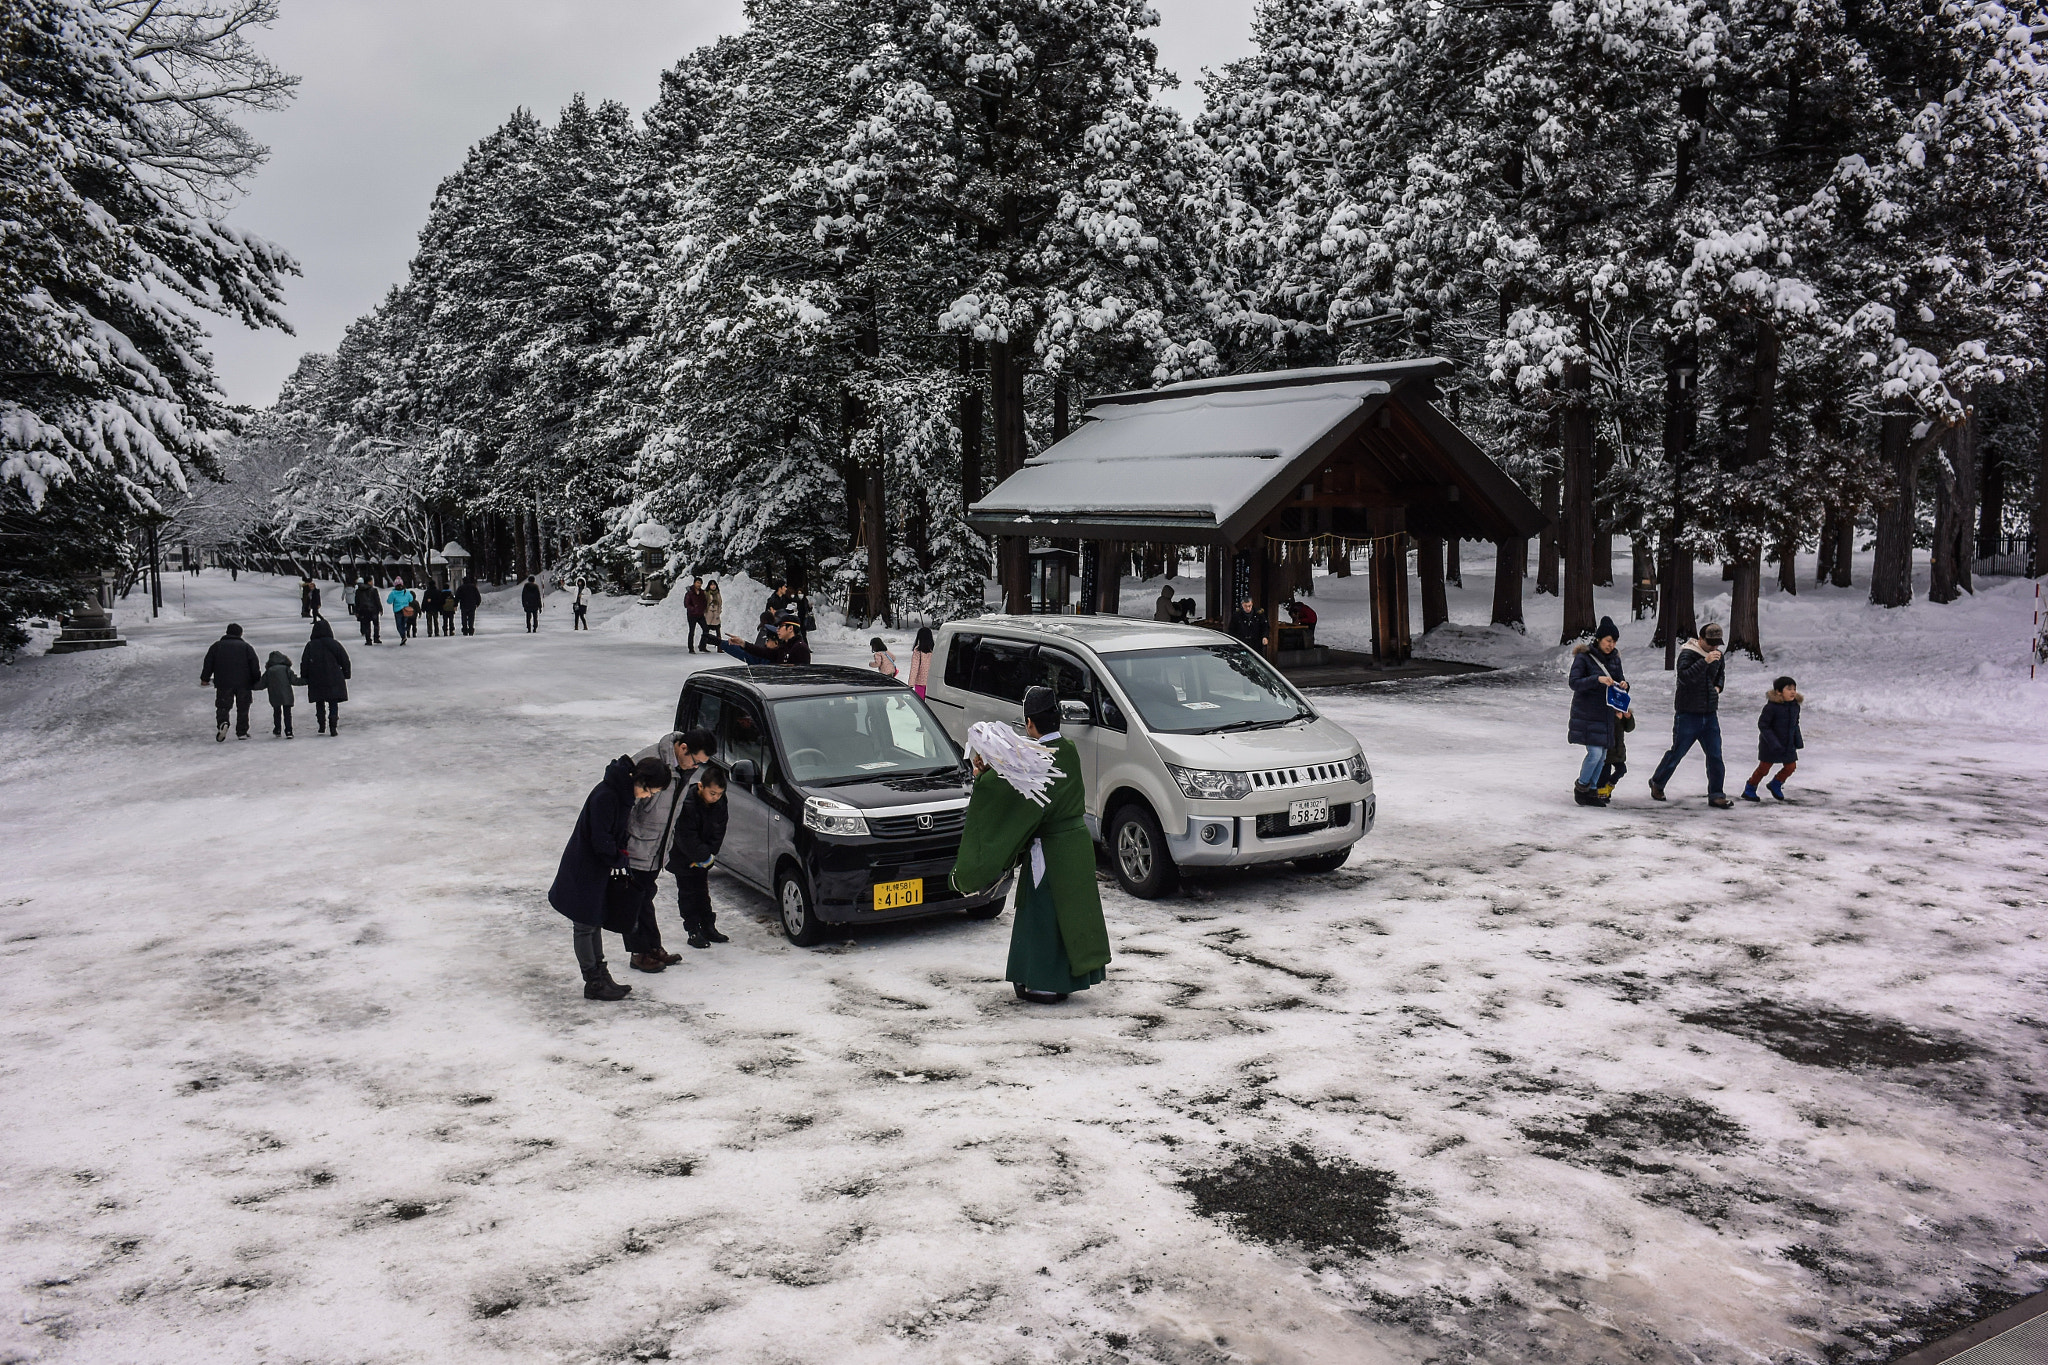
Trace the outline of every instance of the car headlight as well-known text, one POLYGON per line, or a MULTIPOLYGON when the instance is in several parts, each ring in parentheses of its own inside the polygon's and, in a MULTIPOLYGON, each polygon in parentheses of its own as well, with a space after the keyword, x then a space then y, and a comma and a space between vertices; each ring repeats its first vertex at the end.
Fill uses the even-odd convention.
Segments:
POLYGON ((1244 772, 1190 769, 1168 764, 1167 768, 1185 795, 1191 799, 1220 800, 1237 800, 1249 795, 1252 789, 1249 775, 1244 772))
POLYGON ((1371 769, 1363 754, 1359 753, 1351 756, 1348 761, 1351 779, 1356 783, 1362 784, 1370 782, 1372 778, 1371 769))
POLYGON ((843 836, 867 836, 869 831, 865 816, 858 808, 828 799, 812 797, 805 800, 803 822, 806 827, 823 834, 843 836))

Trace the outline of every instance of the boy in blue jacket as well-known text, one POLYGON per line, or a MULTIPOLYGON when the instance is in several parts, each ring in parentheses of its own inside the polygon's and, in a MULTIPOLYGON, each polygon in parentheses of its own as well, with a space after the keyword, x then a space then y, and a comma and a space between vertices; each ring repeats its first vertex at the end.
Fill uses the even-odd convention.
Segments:
POLYGON ((1802 698, 1796 689, 1796 680, 1789 676, 1781 676, 1775 680, 1759 718, 1759 763, 1748 780, 1741 799, 1759 802, 1758 787, 1774 762, 1783 766, 1766 788, 1776 801, 1787 801, 1782 784, 1797 768, 1798 751, 1804 746, 1799 721, 1802 698))

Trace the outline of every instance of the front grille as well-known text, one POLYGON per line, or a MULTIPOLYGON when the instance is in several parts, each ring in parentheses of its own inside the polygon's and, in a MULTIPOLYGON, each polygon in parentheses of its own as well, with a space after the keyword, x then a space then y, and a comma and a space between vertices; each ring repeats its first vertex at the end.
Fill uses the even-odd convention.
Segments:
POLYGON ((1348 761, 1307 764, 1290 768, 1251 772, 1247 774, 1255 791, 1320 784, 1349 779, 1350 773, 1348 761))
POLYGON ((922 875, 944 877, 952 870, 958 849, 956 845, 935 849, 930 847, 869 849, 866 853, 865 864, 877 868, 912 868, 921 866, 927 870, 922 875))
POLYGON ((908 839, 960 833, 964 827, 965 819, 964 808, 929 812, 924 815, 877 816, 872 814, 867 817, 870 832, 875 837, 886 839, 908 839), (930 825, 921 825, 919 820, 929 818, 930 825))

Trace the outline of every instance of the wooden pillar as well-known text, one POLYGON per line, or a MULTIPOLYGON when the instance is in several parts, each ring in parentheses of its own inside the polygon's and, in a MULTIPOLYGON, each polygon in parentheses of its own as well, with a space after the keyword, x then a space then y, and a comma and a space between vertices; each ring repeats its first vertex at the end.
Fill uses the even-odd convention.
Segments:
POLYGON ((1098 543, 1098 585, 1096 610, 1101 614, 1114 616, 1120 614, 1120 591, 1124 560, 1124 547, 1121 542, 1106 541, 1098 543))
POLYGON ((1423 630, 1425 634, 1448 621, 1448 613, 1444 566, 1444 541, 1438 537, 1416 537, 1418 576, 1420 581, 1423 630))
POLYGON ((1454 534, 1446 540, 1445 569, 1445 579, 1450 585, 1462 589, 1462 578, 1460 562, 1460 539, 1454 534))
POLYGON ((1255 535, 1255 561, 1259 575, 1257 601, 1267 623, 1264 653, 1268 661, 1277 661, 1279 636, 1280 606, 1292 593, 1292 580, 1288 546, 1271 542, 1262 533, 1255 535))
POLYGON ((1374 539, 1370 556, 1373 648, 1376 659, 1383 665, 1404 662, 1412 655, 1405 554, 1405 508, 1373 509, 1369 512, 1369 528, 1374 539))
POLYGON ((1211 544, 1205 548, 1204 599, 1203 619, 1228 623, 1228 610, 1224 603, 1225 579, 1225 566, 1229 556, 1229 547, 1219 544, 1211 544))

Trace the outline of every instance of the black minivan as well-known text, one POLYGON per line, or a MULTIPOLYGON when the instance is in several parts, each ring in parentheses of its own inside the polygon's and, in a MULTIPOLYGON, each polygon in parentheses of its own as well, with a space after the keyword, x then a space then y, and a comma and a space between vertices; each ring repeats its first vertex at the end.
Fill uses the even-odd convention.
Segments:
POLYGON ((730 769, 728 830, 717 864, 741 881, 774 897, 786 936, 801 947, 815 945, 829 924, 891 920, 958 911, 973 919, 992 919, 1001 914, 1010 879, 978 896, 960 897, 948 884, 963 829, 971 775, 961 751, 914 692, 899 680, 844 665, 731 666, 691 674, 679 698, 674 728, 704 727, 718 737, 718 759, 730 769))

